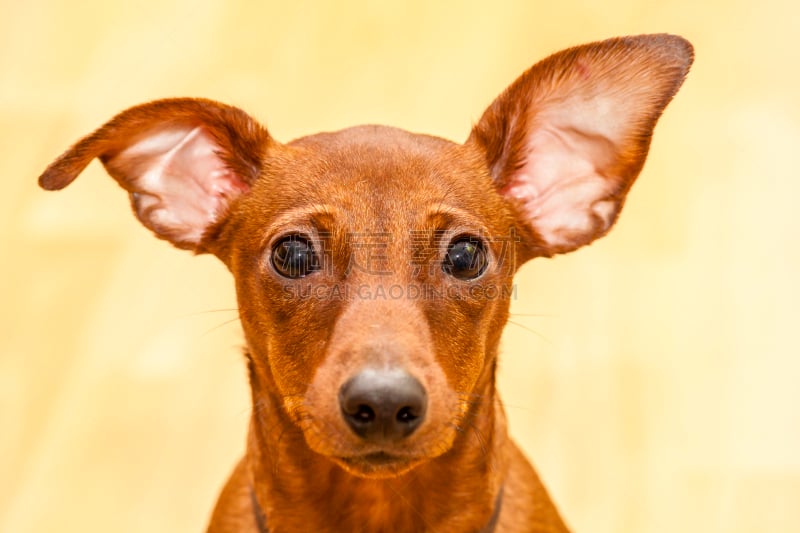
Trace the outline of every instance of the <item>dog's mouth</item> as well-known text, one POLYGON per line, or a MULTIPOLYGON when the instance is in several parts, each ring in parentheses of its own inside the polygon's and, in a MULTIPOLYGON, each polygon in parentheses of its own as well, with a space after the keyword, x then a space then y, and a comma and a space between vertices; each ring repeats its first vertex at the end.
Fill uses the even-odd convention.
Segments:
POLYGON ((397 455, 382 451, 362 455, 343 457, 337 457, 333 459, 347 471, 357 476, 374 478, 393 477, 401 475, 409 471, 421 462, 423 459, 413 457, 397 455))

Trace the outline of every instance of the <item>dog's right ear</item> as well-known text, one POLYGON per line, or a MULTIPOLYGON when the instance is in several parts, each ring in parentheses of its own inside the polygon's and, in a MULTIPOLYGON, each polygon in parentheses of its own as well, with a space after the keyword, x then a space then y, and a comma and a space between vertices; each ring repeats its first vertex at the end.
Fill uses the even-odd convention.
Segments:
POLYGON ((170 241, 177 247, 202 252, 207 251, 205 240, 208 230, 223 220, 232 202, 248 190, 260 174, 263 158, 273 141, 265 128, 240 109, 205 99, 178 98, 154 101, 125 110, 94 132, 81 140, 51 164, 39 178, 40 186, 48 190, 62 189, 71 183, 95 157, 99 158, 110 175, 129 193, 134 211, 139 220, 159 237, 170 241))
POLYGON ((656 121, 684 81, 693 60, 693 49, 689 42, 678 36, 658 34, 617 38, 576 47, 557 53, 534 65, 506 89, 489 107, 471 133, 468 143, 482 151, 497 189, 515 210, 522 229, 532 232, 526 239, 532 256, 549 256, 574 250, 606 234, 617 219, 627 194, 645 162, 656 121))

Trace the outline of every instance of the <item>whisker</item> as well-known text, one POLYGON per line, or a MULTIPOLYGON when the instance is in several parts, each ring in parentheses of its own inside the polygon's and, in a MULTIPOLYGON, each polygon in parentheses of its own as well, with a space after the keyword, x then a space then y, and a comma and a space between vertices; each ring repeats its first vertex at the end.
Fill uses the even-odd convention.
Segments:
MULTIPOLYGON (((479 404, 487 397, 486 395, 472 392, 462 392, 457 392, 460 401, 472 407, 479 404)), ((532 406, 521 405, 507 402, 499 398, 495 394, 494 400, 499 402, 505 408, 521 409, 527 411, 533 411, 532 406)))
POLYGON ((223 308, 221 309, 213 309, 202 311, 192 312, 184 314, 185 317, 196 316, 214 313, 231 312, 239 312, 239 308, 223 308))
POLYGON ((210 329, 201 334, 199 338, 202 338, 219 329, 232 323, 236 322, 240 320, 240 319, 237 315, 237 317, 230 320, 225 321, 210 329))
POLYGON ((535 335, 541 339, 549 344, 552 344, 552 341, 541 333, 528 327, 524 325, 509 319, 507 322, 511 324, 529 332, 535 335))

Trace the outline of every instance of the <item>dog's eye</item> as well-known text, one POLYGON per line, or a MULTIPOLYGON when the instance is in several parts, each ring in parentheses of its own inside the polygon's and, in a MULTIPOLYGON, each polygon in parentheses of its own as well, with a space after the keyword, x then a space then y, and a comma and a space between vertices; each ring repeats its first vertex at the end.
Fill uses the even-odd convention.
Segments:
POLYGON ((303 277, 315 271, 319 270, 319 259, 312 245, 307 238, 301 235, 290 235, 282 239, 275 244, 272 250, 271 257, 271 261, 274 268, 279 274, 285 277, 294 279, 303 277))
POLYGON ((485 270, 488 263, 487 255, 482 241, 476 237, 464 236, 460 236, 455 238, 449 245, 442 266, 444 272, 460 280, 469 280, 474 279, 481 275, 485 270))

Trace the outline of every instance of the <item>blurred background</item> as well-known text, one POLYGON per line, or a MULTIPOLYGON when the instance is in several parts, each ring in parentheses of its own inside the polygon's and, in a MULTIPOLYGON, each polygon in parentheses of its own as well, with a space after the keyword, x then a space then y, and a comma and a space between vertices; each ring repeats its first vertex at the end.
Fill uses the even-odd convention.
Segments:
POLYGON ((204 96, 240 106, 265 123, 278 140, 361 123, 384 123, 462 141, 491 99, 532 63, 561 48, 618 35, 657 32, 679 33, 693 42, 698 56, 687 82, 658 125, 649 159, 611 236, 572 255, 535 261, 522 269, 503 346, 501 386, 513 433, 536 466, 574 530, 599 533, 676 532, 800 532, 800 281, 797 152, 800 147, 800 6, 777 0, 676 1, 428 2, 83 1, 1 1, 0 6, 0 176, 0 455, 0 532, 202 532, 221 485, 243 449, 250 408, 230 274, 210 256, 193 257, 151 237, 131 216, 126 196, 95 162, 70 188, 57 194, 40 191, 34 181, 46 165, 73 142, 123 109, 146 100, 170 96, 204 96))

